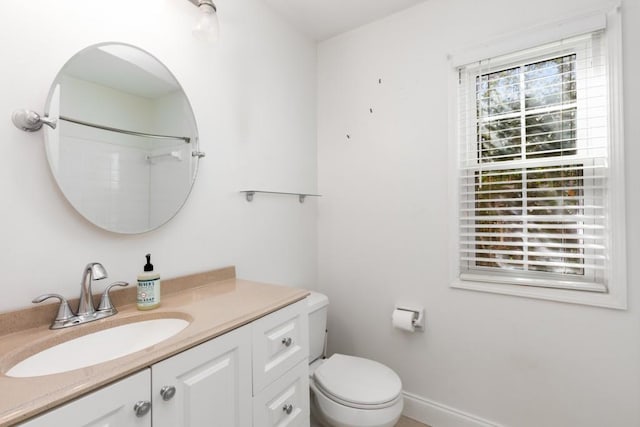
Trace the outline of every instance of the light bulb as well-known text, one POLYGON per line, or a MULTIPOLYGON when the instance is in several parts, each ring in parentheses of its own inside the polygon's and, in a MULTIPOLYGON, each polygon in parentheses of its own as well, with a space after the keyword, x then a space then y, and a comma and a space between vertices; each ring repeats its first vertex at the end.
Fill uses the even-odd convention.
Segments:
POLYGON ((193 36, 198 39, 205 41, 209 43, 213 43, 218 40, 219 34, 219 25, 216 11, 213 5, 208 3, 201 3, 199 7, 201 15, 193 29, 193 36))

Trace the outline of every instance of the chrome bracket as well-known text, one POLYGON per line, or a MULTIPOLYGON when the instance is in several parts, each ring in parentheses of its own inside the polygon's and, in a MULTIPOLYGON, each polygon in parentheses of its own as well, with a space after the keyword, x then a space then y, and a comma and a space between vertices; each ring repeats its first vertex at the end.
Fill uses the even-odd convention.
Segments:
POLYGON ((12 121, 16 127, 24 131, 33 132, 40 130, 44 124, 55 130, 58 122, 54 119, 51 119, 45 116, 41 116, 37 113, 33 111, 24 109, 14 110, 12 114, 12 121))
POLYGON ((273 191, 251 190, 244 190, 240 193, 245 193, 246 200, 249 202, 253 201, 254 195, 257 193, 271 194, 288 195, 293 195, 298 196, 299 203, 304 203, 305 199, 309 196, 314 197, 322 197, 317 194, 297 193, 283 192, 273 191))

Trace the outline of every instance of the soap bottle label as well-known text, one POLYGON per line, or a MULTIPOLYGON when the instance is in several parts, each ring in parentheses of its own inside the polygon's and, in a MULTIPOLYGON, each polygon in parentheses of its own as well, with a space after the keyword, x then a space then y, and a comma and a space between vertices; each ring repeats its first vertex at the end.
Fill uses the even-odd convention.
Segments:
POLYGON ((138 307, 146 307, 150 308, 158 305, 160 301, 160 279, 156 279, 144 280, 138 280, 137 297, 137 303, 138 307))

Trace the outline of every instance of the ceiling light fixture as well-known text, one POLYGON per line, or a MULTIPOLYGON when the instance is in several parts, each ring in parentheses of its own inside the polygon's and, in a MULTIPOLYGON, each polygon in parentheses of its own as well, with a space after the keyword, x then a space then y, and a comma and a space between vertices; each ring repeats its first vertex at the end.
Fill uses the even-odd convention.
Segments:
POLYGON ((193 29, 193 34, 195 38, 205 41, 209 43, 213 43, 217 41, 219 36, 219 26, 216 7, 212 0, 189 0, 190 2, 198 7, 200 11, 200 16, 193 29))

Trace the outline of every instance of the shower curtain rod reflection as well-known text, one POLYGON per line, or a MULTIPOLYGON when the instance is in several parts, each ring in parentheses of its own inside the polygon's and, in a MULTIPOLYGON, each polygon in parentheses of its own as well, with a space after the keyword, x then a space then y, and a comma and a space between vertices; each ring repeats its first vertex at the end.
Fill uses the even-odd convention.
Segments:
POLYGON ((187 143, 190 143, 191 138, 187 137, 164 135, 159 135, 126 130, 116 128, 92 123, 70 118, 64 116, 60 116, 59 119, 76 124, 95 128, 103 130, 125 134, 129 135, 145 137, 159 139, 176 139, 183 140, 187 143))

